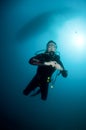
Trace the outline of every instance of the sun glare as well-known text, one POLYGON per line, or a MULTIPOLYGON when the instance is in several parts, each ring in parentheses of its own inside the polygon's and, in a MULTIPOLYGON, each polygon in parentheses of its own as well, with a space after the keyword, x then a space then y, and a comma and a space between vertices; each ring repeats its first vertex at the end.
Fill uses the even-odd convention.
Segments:
POLYGON ((85 52, 85 45, 86 47, 85 43, 86 39, 85 38, 85 32, 84 25, 81 20, 77 19, 75 20, 71 20, 66 22, 59 32, 58 35, 59 33, 59 41, 61 41, 64 46, 65 44, 66 53, 70 53, 71 54, 70 57, 76 57, 77 59, 77 56, 81 56, 79 57, 83 56, 83 55, 85 52))

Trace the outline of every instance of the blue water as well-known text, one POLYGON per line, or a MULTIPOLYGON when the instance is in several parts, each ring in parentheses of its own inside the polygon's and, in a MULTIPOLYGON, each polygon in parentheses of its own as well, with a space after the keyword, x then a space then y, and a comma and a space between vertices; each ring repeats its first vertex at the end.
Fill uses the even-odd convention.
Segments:
MULTIPOLYGON (((85 0, 54 0, 48 1, 50 0, 32 0, 12 1, 8 1, 3 0, 1 4, 1 10, 0 8, 1 14, 1 33, 0 56, 0 87, 0 92, 1 90, 0 99, 1 99, 0 114, 1 121, 0 122, 0 130, 51 130, 86 130, 86 68, 85 70, 86 64, 86 59, 85 57, 86 53, 85 48, 86 44, 86 40, 85 38, 83 53, 77 52, 75 48, 69 47, 71 43, 70 43, 68 39, 68 35, 63 38, 63 34, 66 34, 66 29, 61 33, 60 31, 68 20, 74 19, 78 17, 80 19, 85 23, 86 21, 86 4, 85 0), (58 49, 60 52, 61 59, 65 67, 68 71, 68 77, 64 79, 61 75, 57 78, 54 89, 49 88, 48 98, 47 101, 42 101, 39 95, 35 97, 27 97, 22 94, 23 90, 30 81, 35 74, 37 67, 32 65, 28 64, 28 60, 34 55, 36 51, 41 50, 46 48, 46 43, 50 40, 54 40, 56 43, 57 41, 58 49)), ((86 28, 85 24, 82 25, 86 28)))

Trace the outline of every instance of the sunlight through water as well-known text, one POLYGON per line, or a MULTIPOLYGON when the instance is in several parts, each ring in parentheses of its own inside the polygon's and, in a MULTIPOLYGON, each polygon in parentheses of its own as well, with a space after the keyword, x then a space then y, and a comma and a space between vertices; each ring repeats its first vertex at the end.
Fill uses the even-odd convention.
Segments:
POLYGON ((65 43, 65 48, 67 56, 72 59, 73 57, 73 61, 75 59, 76 61, 76 59, 78 60, 82 58, 83 58, 83 57, 85 54, 86 43, 84 42, 86 42, 85 35, 85 24, 83 24, 83 21, 79 19, 75 19, 67 21, 66 20, 65 24, 64 24, 59 32, 60 41, 61 41, 64 46, 65 43))

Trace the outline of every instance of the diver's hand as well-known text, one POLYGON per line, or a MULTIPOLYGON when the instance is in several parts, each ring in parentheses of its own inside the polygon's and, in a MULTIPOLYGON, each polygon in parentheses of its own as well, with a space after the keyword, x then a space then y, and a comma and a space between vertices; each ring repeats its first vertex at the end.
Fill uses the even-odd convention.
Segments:
POLYGON ((52 61, 48 62, 44 62, 44 66, 45 65, 51 66, 50 65, 53 67, 54 67, 59 70, 62 71, 63 69, 60 64, 59 64, 55 61, 52 61))
POLYGON ((63 69, 60 64, 59 65, 56 61, 55 63, 55 68, 58 70, 63 71, 63 69))
POLYGON ((55 67, 55 63, 52 61, 48 62, 44 62, 44 65, 50 66, 51 65, 53 67, 55 67))

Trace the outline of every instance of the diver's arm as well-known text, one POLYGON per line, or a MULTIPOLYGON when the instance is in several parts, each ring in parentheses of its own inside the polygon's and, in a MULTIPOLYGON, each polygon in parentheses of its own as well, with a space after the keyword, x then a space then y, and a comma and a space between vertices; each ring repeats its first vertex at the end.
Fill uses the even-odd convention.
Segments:
POLYGON ((58 63, 55 61, 52 61, 48 62, 43 63, 48 66, 52 65, 50 66, 55 67, 55 69, 59 70, 62 75, 62 76, 66 78, 68 75, 68 71, 66 70, 65 69, 62 63, 63 62, 58 63))
POLYGON ((60 56, 59 59, 58 58, 57 63, 64 69, 60 70, 60 72, 62 75, 62 76, 66 78, 68 75, 68 71, 65 69, 63 64, 61 60, 60 61, 60 56))
POLYGON ((44 65, 50 66, 51 65, 53 67, 55 67, 55 69, 62 71, 63 69, 60 64, 59 64, 55 61, 51 61, 49 62, 44 62, 44 65))
POLYGON ((63 70, 63 69, 60 64, 59 64, 55 61, 44 62, 42 59, 41 61, 39 57, 38 59, 37 55, 36 57, 32 57, 29 61, 30 64, 35 65, 42 65, 55 67, 55 69, 62 70, 63 70))
POLYGON ((29 61, 30 64, 35 65, 43 65, 43 64, 40 60, 33 57, 33 59, 32 57, 29 61))
POLYGON ((65 79, 68 75, 68 72, 64 67, 62 62, 60 60, 60 65, 62 66, 63 70, 60 70, 60 72, 65 79))
POLYGON ((37 55, 33 57, 29 60, 29 63, 33 65, 43 65, 44 63, 43 54, 38 54, 40 55, 37 55))
POLYGON ((54 62, 55 66, 56 69, 62 71, 63 71, 64 68, 59 64, 56 62, 54 62))

